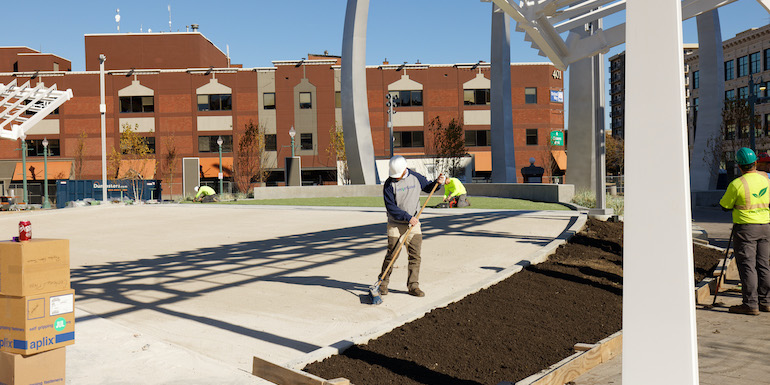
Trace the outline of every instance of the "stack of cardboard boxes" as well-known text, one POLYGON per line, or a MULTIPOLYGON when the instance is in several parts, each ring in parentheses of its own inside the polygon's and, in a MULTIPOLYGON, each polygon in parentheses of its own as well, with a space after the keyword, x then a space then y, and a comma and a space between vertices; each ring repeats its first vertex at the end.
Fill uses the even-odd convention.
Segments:
POLYGON ((69 241, 54 239, 34 239, 20 242, 0 242, 0 384, 65 384, 65 346, 74 344, 74 291, 70 287, 69 241))

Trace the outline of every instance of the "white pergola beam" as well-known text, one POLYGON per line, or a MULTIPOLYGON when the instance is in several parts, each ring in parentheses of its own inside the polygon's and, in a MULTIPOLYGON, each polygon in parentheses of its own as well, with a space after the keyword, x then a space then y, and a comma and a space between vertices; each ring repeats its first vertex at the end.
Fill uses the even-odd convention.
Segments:
MULTIPOLYGON (((577 16, 567 21, 554 26, 558 33, 563 33, 577 27, 594 21, 617 12, 624 10, 626 6, 626 1, 623 0, 605 7, 602 7, 580 16, 577 16)), ((550 22, 555 22, 554 18, 550 18, 550 22)))
POLYGON ((770 12, 770 0, 757 0, 765 9, 769 14, 770 12))
POLYGON ((569 65, 584 58, 593 56, 600 53, 606 53, 611 48, 624 43, 626 34, 626 28, 625 24, 621 24, 606 30, 598 30, 595 34, 588 37, 580 38, 577 34, 571 33, 566 41, 571 55, 563 60, 569 65))
POLYGON ((682 20, 686 20, 690 18, 695 17, 701 14, 717 8, 731 3, 738 0, 682 0, 682 20))
POLYGON ((557 23, 573 18, 582 14, 586 13, 610 3, 617 1, 618 0, 590 0, 571 7, 565 10, 560 11, 556 11, 550 18, 552 23, 557 23))
POLYGON ((61 105, 73 97, 72 90, 61 91, 57 90, 55 85, 49 88, 40 83, 31 89, 28 80, 23 86, 17 86, 15 79, 7 85, 0 84, 0 110, 0 138, 10 139, 14 140, 25 137, 27 132, 36 124, 53 112, 61 105), (28 112, 33 112, 31 117, 21 115, 28 112), (5 128, 10 125, 10 129, 5 128))

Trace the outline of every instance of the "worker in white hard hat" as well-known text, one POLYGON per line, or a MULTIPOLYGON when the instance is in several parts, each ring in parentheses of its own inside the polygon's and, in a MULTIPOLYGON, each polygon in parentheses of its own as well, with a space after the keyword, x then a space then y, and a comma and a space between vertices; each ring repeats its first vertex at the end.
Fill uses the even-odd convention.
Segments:
POLYGON ((192 201, 201 201, 204 203, 214 202, 218 201, 216 193, 214 189, 208 186, 197 186, 193 189, 196 191, 196 195, 192 201))
MULTIPOLYGON (((389 163, 389 177, 385 182, 383 188, 383 194, 388 220, 387 224, 388 248, 382 267, 380 277, 384 273, 391 260, 401 235, 411 226, 412 228, 405 242, 408 253, 408 269, 407 286, 409 295, 422 297, 426 294, 419 288, 419 274, 421 259, 421 253, 422 235, 420 227, 420 222, 416 216, 420 207, 420 191, 431 192, 435 183, 444 184, 444 176, 440 175, 435 181, 430 182, 422 175, 407 168, 407 160, 402 156, 394 156, 389 163)), ((387 295, 390 273, 390 269, 382 279, 379 289, 381 295, 387 295)))

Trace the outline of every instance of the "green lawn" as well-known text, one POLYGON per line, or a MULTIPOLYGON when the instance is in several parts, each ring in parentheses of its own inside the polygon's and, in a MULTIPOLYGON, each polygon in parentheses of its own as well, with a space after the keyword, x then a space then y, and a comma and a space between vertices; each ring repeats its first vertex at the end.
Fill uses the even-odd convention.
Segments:
MULTIPOLYGON (((266 199, 258 200, 250 199, 234 201, 220 202, 220 204, 263 205, 319 206, 369 207, 384 207, 384 205, 382 197, 335 197, 333 198, 303 198, 281 199, 266 199)), ((477 209, 503 209, 526 210, 569 210, 569 208, 560 204, 536 202, 518 199, 502 198, 478 197, 469 197, 472 206, 468 208, 477 209)), ((434 196, 428 204, 428 208, 441 202, 442 198, 434 196)), ((424 203, 427 197, 421 197, 421 203, 424 203)))

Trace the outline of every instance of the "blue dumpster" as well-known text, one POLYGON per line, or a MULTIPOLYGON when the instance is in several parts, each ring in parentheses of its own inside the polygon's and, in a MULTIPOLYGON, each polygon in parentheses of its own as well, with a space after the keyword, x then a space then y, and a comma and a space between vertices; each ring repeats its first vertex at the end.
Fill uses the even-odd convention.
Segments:
MULTIPOLYGON (((57 208, 65 208, 68 202, 87 199, 102 200, 102 180, 57 180, 57 208)), ((134 193, 134 183, 138 183, 141 189, 141 200, 150 200, 152 199, 161 200, 161 180, 140 180, 136 181, 128 180, 108 180, 107 185, 107 199, 119 199, 124 198, 135 200, 134 193)))

